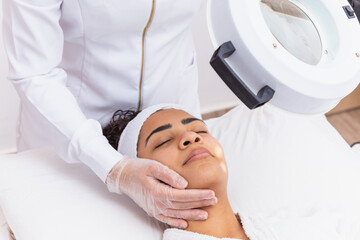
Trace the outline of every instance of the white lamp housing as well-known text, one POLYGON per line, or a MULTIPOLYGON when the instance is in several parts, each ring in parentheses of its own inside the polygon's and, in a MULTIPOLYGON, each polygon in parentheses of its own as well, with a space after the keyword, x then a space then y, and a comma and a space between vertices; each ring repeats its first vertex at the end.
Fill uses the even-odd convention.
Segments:
MULTIPOLYGON (((271 95, 266 101, 288 111, 305 114, 324 113, 336 106, 340 100, 354 90, 360 81, 360 25, 347 0, 250 0, 208 0, 208 21, 210 34, 213 44, 217 48, 230 41, 236 50, 224 56, 225 63, 243 84, 255 95, 266 86, 271 90, 264 91, 271 95)), ((221 76, 225 82, 234 81, 228 76, 221 76)), ((246 96, 237 94, 243 102, 246 96)), ((250 108, 254 108, 256 104, 250 108)))

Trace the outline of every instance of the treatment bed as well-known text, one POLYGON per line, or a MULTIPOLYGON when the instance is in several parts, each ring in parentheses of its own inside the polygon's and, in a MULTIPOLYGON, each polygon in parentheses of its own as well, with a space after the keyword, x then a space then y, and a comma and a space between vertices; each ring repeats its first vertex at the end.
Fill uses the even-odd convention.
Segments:
MULTIPOLYGON (((242 104, 223 116, 206 121, 211 133, 218 138, 224 148, 229 170, 228 194, 234 211, 252 218, 257 223, 250 227, 266 240, 270 231, 273 239, 339 239, 356 240, 360 239, 360 156, 351 149, 323 115, 306 116, 289 113, 269 105, 250 111, 242 104), (262 233, 265 228, 270 230, 262 233)), ((15 154, 4 154, 0 156, 0 204, 7 222, 17 240, 74 239, 151 239, 160 240, 165 227, 149 217, 127 197, 109 193, 103 183, 87 168, 81 164, 70 165, 61 160, 56 154, 49 150, 39 149, 15 154)), ((1 220, 2 233, 7 231, 7 225, 1 220)), ((1 235, 1 240, 9 240, 1 235)))

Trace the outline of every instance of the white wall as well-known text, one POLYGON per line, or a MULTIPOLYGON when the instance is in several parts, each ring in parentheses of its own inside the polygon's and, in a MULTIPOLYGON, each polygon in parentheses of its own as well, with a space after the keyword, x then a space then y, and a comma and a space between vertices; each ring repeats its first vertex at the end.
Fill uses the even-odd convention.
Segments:
POLYGON ((212 45, 207 28, 206 17, 206 4, 204 4, 200 12, 196 18, 194 22, 193 31, 197 50, 199 73, 199 92, 202 112, 206 113, 214 111, 225 108, 232 107, 239 104, 239 100, 229 89, 218 76, 212 68, 209 63, 210 60, 215 50, 212 45))
MULTIPOLYGON (((213 47, 210 41, 206 23, 206 4, 204 4, 194 23, 194 28, 195 42, 197 49, 197 53, 200 79, 199 88, 200 99, 203 113, 211 112, 216 110, 233 106, 237 104, 238 100, 230 91, 216 74, 208 63, 214 51, 213 47)), ((2 42, 1 25, 0 26, 0 153, 11 151, 14 151, 16 138, 15 131, 19 100, 11 84, 6 78, 8 68, 2 42)), ((0 19, 2 19, 2 1, 0 1, 0 19)))
MULTIPOLYGON (((6 78, 8 70, 8 67, 3 47, 2 34, 2 23, 0 26, 0 153, 11 152, 15 150, 16 137, 16 126, 19 100, 15 91, 10 82, 6 78)), ((0 1, 0 19, 2 19, 2 1, 0 1)))

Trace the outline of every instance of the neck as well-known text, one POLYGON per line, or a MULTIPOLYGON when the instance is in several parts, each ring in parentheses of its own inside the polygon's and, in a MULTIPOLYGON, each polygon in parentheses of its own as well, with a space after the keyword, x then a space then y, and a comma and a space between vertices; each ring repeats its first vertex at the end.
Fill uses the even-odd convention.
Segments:
POLYGON ((219 238, 233 238, 245 240, 249 240, 246 235, 243 228, 237 219, 232 209, 228 200, 227 195, 223 196, 225 197, 218 196, 218 203, 214 206, 202 208, 208 212, 208 219, 204 221, 188 221, 188 226, 186 230, 189 231, 212 236, 219 238))

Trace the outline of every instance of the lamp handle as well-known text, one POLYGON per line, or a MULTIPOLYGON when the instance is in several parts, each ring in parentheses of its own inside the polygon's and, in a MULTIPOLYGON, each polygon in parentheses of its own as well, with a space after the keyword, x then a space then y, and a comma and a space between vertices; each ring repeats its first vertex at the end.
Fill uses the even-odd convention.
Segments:
POLYGON ((266 85, 255 95, 247 86, 241 79, 230 67, 225 61, 225 59, 233 54, 236 50, 231 41, 228 41, 220 46, 214 53, 210 61, 210 64, 216 72, 225 83, 240 100, 250 109, 254 109, 258 107, 263 105, 272 99, 275 92, 273 89, 266 85))
POLYGON ((360 0, 348 0, 348 1, 352 7, 353 9, 354 10, 359 22, 360 22, 360 0))

